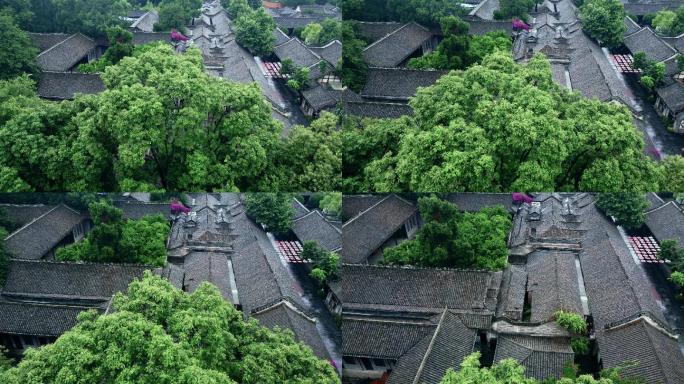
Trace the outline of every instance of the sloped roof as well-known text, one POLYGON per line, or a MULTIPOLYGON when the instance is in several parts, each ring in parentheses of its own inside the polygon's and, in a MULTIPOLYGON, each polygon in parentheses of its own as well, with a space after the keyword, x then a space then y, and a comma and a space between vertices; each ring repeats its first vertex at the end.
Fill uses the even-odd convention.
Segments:
POLYGON ((63 72, 69 70, 86 56, 90 51, 96 47, 95 41, 79 33, 71 36, 39 54, 36 61, 43 71, 52 71, 63 72))
POLYGON ((71 234, 72 230, 83 218, 80 213, 62 204, 60 204, 9 235, 5 240, 5 246, 7 251, 17 258, 24 259, 40 259, 63 239, 71 234))
POLYGON ((294 38, 274 48, 274 53, 281 61, 283 60, 290 59, 297 67, 310 69, 310 78, 315 79, 322 76, 318 67, 319 64, 323 59, 309 48, 300 40, 298 38, 294 38))
POLYGON ((43 98, 63 100, 68 99, 73 99, 76 94, 96 94, 102 92, 106 89, 104 84, 99 74, 92 74, 72 72, 56 72, 44 71, 40 77, 37 90, 39 96, 43 98))
POLYGON ((313 210, 306 215, 293 221, 292 230, 301 242, 310 241, 316 241, 320 246, 329 251, 338 251, 342 246, 342 238, 341 231, 325 219, 319 210, 313 210))
POLYGON ((448 270, 386 267, 363 265, 343 265, 340 272, 342 279, 342 301, 346 310, 380 311, 387 310, 409 312, 441 312, 444 308, 464 310, 475 313, 490 312, 489 303, 490 287, 497 274, 493 272, 472 270, 448 270))
POLYGON ((641 1, 637 2, 633 1, 623 1, 623 5, 625 10, 627 14, 632 15, 641 16, 649 14, 654 14, 663 9, 668 9, 673 10, 677 8, 681 3, 677 1, 660 1, 656 0, 654 1, 641 1))
POLYGON ((338 40, 333 40, 333 41, 321 47, 310 47, 311 50, 325 60, 332 66, 337 66, 340 61, 342 57, 342 43, 338 40))
POLYGON ((649 207, 646 209, 647 211, 661 206, 661 205, 665 204, 665 201, 661 198, 654 192, 650 192, 645 195, 645 197, 649 203, 649 207))
POLYGON ((656 92, 661 99, 667 106, 671 110, 676 114, 684 110, 684 85, 676 81, 675 81, 669 85, 661 87, 656 88, 656 92))
POLYGON ((624 35, 627 36, 639 31, 641 28, 631 17, 627 16, 624 19, 624 23, 626 27, 626 31, 625 31, 624 35))
POLYGON ((490 207, 501 206, 509 212, 513 207, 513 201, 511 193, 452 193, 446 196, 446 200, 456 205, 461 211, 468 212, 476 212, 484 208, 490 207))
POLYGON ((279 28, 275 28, 273 32, 273 34, 275 38, 274 46, 280 45, 283 44, 291 39, 288 35, 279 28))
POLYGON ((504 318, 518 321, 522 320, 527 281, 527 272, 524 265, 511 265, 503 272, 502 283, 498 300, 496 314, 497 318, 504 318))
POLYGON ((295 212, 293 218, 293 220, 300 218, 304 216, 310 212, 298 199, 294 198, 293 197, 293 201, 292 205, 295 212))
POLYGON ((2 295, 39 301, 83 300, 94 301, 109 300, 113 294, 122 291, 126 291, 129 284, 133 279, 142 277, 145 270, 151 267, 137 265, 90 263, 77 263, 19 260, 10 260, 5 284, 2 293, 2 295))
POLYGON ((364 195, 343 195, 342 204, 342 216, 347 220, 352 218, 376 204, 385 198, 385 195, 373 194, 368 194, 364 195))
POLYGON ((446 71, 422 70, 401 69, 393 68, 370 68, 364 88, 360 93, 362 97, 373 99, 379 99, 399 101, 408 101, 411 97, 415 96, 416 92, 419 87, 425 87, 433 85, 437 80, 448 72, 446 71))
POLYGON ((324 20, 327 17, 315 16, 311 17, 299 16, 274 16, 273 18, 277 26, 284 29, 297 28, 301 28, 305 27, 309 24, 314 23, 318 23, 324 20))
POLYGON ((624 368, 621 373, 626 376, 643 378, 647 383, 680 384, 684 382, 684 358, 676 339, 645 317, 640 317, 634 320, 597 334, 602 361, 605 368, 612 368, 622 365, 626 361, 635 361, 637 366, 624 368))
POLYGON ((574 360, 574 354, 568 338, 558 338, 536 337, 521 335, 501 335, 498 337, 494 359, 495 363, 508 358, 512 358, 518 361, 525 369, 525 375, 540 380, 551 378, 558 379, 562 377, 564 365, 572 364, 574 360))
POLYGON ((531 310, 531 322, 544 322, 552 320, 554 313, 559 310, 583 314, 580 297, 577 272, 574 253, 568 252, 551 252, 538 250, 528 256, 527 267, 528 276, 527 289, 530 296, 531 310))
POLYGON ((370 66, 387 68, 396 67, 417 50, 421 48, 423 43, 432 37, 432 33, 426 28, 414 22, 406 24, 393 32, 370 45, 364 49, 363 54, 366 61, 370 66))
POLYGON ((499 21, 477 20, 468 20, 469 28, 468 34, 473 35, 483 35, 487 33, 498 31, 502 31, 512 35, 512 23, 509 21, 499 21))
POLYGON ((231 283, 231 269, 228 258, 226 254, 214 252, 192 252, 185 257, 183 266, 185 271, 184 284, 186 291, 193 293, 203 281, 209 282, 217 287, 226 301, 236 304, 237 293, 234 293, 235 288, 231 283))
POLYGON ((159 41, 163 41, 170 42, 171 40, 169 32, 152 32, 135 31, 133 34, 133 45, 141 45, 159 41))
POLYGON ((77 324, 77 316, 82 311, 90 309, 86 307, 71 306, 67 307, 42 304, 22 303, 0 301, 0 333, 25 335, 51 336, 55 337, 59 336, 70 329, 77 324))
POLYGON ((146 32, 151 32, 154 30, 154 26, 159 20, 159 14, 155 11, 148 11, 141 16, 134 22, 131 24, 130 28, 146 32))
POLYGON ((499 10, 499 0, 482 0, 479 5, 472 9, 468 15, 473 16, 483 20, 493 20, 493 16, 495 11, 499 10))
POLYGON ((117 201, 113 203, 118 208, 122 210, 124 219, 140 219, 146 216, 158 215, 160 214, 165 217, 169 216, 170 212, 170 203, 152 203, 132 201, 117 201))
POLYGON ((372 43, 377 41, 395 31, 403 26, 403 24, 396 22, 377 22, 357 21, 355 24, 357 25, 360 35, 372 43))
POLYGON ((343 251, 341 257, 344 263, 364 263, 369 255, 373 252, 398 230, 417 211, 415 205, 393 194, 388 196, 359 215, 343 225, 343 251))
POLYGON ((658 241, 661 242, 668 239, 676 239, 680 247, 684 247, 684 214, 675 202, 671 201, 646 213, 646 218, 645 223, 658 241))
POLYGON ((397 359, 406 353, 423 339, 433 334, 436 325, 432 323, 391 320, 368 319, 345 317, 342 323, 342 353, 347 356, 397 359))
POLYGON ((70 37, 72 35, 61 33, 29 33, 29 36, 34 44, 39 48, 40 52, 42 52, 54 46, 70 37))
POLYGON ((316 327, 316 321, 305 314, 287 301, 281 301, 276 305, 254 314, 253 317, 259 320, 260 324, 272 329, 277 326, 283 329, 289 329, 294 333, 296 340, 303 342, 310 347, 316 356, 323 359, 329 360, 330 356, 324 344, 316 327))
POLYGON ((38 204, 34 205, 14 204, 0 204, 0 211, 4 211, 7 217, 16 224, 22 226, 51 210, 56 207, 53 205, 48 205, 38 204))
POLYGON ((366 102, 351 101, 344 104, 344 110, 347 115, 355 116, 365 118, 392 119, 404 116, 413 115, 413 110, 409 105, 401 103, 366 102))
POLYGON ((624 42, 625 46, 634 54, 640 52, 644 52, 650 60, 658 62, 666 60, 676 54, 676 51, 668 44, 663 41, 653 30, 646 26, 639 31, 625 37, 624 42))

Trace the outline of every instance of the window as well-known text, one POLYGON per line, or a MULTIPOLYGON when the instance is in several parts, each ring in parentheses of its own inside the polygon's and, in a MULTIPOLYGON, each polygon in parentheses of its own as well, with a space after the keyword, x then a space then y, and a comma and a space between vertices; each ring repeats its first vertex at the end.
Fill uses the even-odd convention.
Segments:
POLYGON ((373 364, 377 367, 385 367, 386 365, 384 360, 380 359, 373 359, 373 364))
POLYGON ((357 365, 356 359, 354 357, 350 357, 346 356, 344 357, 343 358, 343 363, 346 364, 353 365, 357 365))
POLYGON ((373 365, 370 359, 366 358, 360 358, 361 362, 365 370, 374 370, 373 365))

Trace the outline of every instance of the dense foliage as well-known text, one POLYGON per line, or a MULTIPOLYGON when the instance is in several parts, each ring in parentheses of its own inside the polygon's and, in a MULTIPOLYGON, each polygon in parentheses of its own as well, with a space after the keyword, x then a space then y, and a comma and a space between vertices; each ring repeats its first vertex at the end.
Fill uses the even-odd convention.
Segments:
POLYGON ((541 55, 535 55, 527 65, 516 64, 509 54, 495 53, 484 59, 481 65, 474 65, 464 71, 454 71, 444 76, 433 86, 421 89, 410 103, 415 115, 387 121, 368 120, 347 122, 343 136, 343 174, 346 191, 399 191, 403 190, 439 192, 472 191, 583 190, 596 191, 635 190, 643 191, 656 190, 663 180, 661 168, 644 154, 643 138, 633 125, 631 113, 625 107, 586 98, 561 88, 553 81, 548 61, 541 55))
POLYGON ((244 384, 309 383, 332 384, 340 381, 330 363, 315 357, 309 347, 294 340, 290 332, 266 329, 253 320, 245 323, 241 313, 231 304, 225 301, 215 287, 206 282, 190 295, 175 288, 168 282, 147 272, 144 278, 131 283, 126 295, 120 293, 113 299, 113 313, 99 316, 94 312, 85 312, 79 315, 79 323, 54 343, 37 349, 30 349, 20 364, 0 375, 0 382, 12 384, 89 383, 188 384, 244 384))
POLYGON ((262 7, 255 9, 250 6, 246 0, 223 0, 223 5, 228 11, 234 21, 232 27, 235 34, 236 42, 248 50, 253 54, 259 56, 264 56, 268 55, 272 52, 275 40, 273 33, 276 27, 275 22, 271 16, 266 13, 262 7))
POLYGON ((294 213, 293 202, 293 198, 290 194, 278 193, 251 193, 245 195, 245 200, 246 212, 248 216, 258 223, 264 224, 268 230, 275 233, 284 234, 288 232, 292 226, 292 222, 294 213))
POLYGON ((508 33, 501 31, 492 32, 479 36, 468 35, 469 24, 454 16, 442 18, 441 26, 444 36, 436 50, 426 55, 409 60, 408 67, 415 69, 441 69, 445 70, 456 69, 464 69, 475 63, 479 63, 485 57, 494 52, 510 52, 512 44, 508 33))
POLYGON ((426 267, 473 268, 495 270, 504 268, 507 264, 508 252, 506 241, 508 233, 512 227, 510 216, 502 207, 485 208, 477 212, 461 214, 455 205, 434 196, 420 198, 418 202, 420 214, 424 224, 417 233, 414 239, 407 240, 395 247, 384 249, 384 263, 395 265, 410 265, 426 267))
POLYGON ((133 34, 130 32, 118 26, 107 29, 107 35, 110 45, 101 57, 94 61, 87 63, 81 64, 78 66, 78 70, 86 73, 103 72, 109 66, 117 64, 125 57, 133 55, 135 48, 132 42, 133 40, 133 34))
POLYGON ((555 320, 558 325, 564 328, 570 332, 574 334, 584 334, 587 330, 587 324, 585 320, 582 315, 575 313, 561 310, 554 313, 555 320))
POLYGON ((323 46, 335 40, 342 40, 342 22, 334 19, 326 19, 319 23, 311 23, 307 25, 301 33, 301 36, 307 45, 316 46, 323 46))
POLYGON ((684 4, 674 11, 663 9, 657 12, 651 22, 652 25, 658 33, 668 36, 677 36, 684 33, 684 4))
POLYGON ((4 80, 12 78, 25 73, 38 73, 38 67, 35 60, 38 53, 38 48, 34 46, 28 34, 19 28, 11 15, 0 12, 0 80, 4 80))
POLYGON ((633 57, 633 67, 642 71, 640 78, 640 82, 647 88, 651 89, 663 83, 665 70, 665 64, 661 62, 656 62, 647 58, 646 54, 643 52, 637 52, 633 57))
POLYGON ((639 227, 644 223, 645 217, 644 211, 649 205, 647 199, 640 193, 620 192, 608 193, 599 194, 596 201, 596 206, 607 215, 614 217, 618 225, 635 229, 639 227))
POLYGON ((368 43, 359 37, 357 26, 352 22, 344 22, 342 25, 342 33, 343 49, 341 62, 339 65, 338 72, 343 84, 356 92, 360 92, 366 82, 368 71, 368 64, 364 61, 363 52, 368 43))
MULTIPOLYGON (((540 381, 532 378, 526 377, 524 373, 525 369, 520 363, 513 359, 505 359, 496 363, 489 368, 480 368, 480 352, 475 352, 466 357, 462 363, 458 372, 449 369, 440 384, 461 384, 465 383, 472 384, 540 384, 540 381)), ((590 375, 583 375, 576 377, 567 377, 556 380, 546 380, 542 382, 546 384, 635 384, 639 381, 621 378, 620 369, 602 370, 600 379, 595 379, 590 375)))
POLYGON ((172 29, 176 29, 180 31, 184 31, 186 26, 193 17, 199 16, 200 12, 200 8, 202 4, 202 0, 163 0, 159 5, 159 21, 154 25, 155 30, 164 31, 168 31, 172 29))
POLYGON ((122 19, 131 7, 127 0, 51 0, 56 11, 55 18, 61 31, 71 33, 79 32, 87 35, 91 37, 104 36, 106 32, 107 28, 117 25, 126 26, 122 19))
POLYGON ((494 18, 501 20, 508 20, 514 18, 525 20, 528 18, 528 13, 537 1, 533 0, 499 0, 499 9, 494 12, 494 18))
POLYGON ((406 22, 415 21, 426 26, 433 27, 439 26, 441 19, 446 16, 460 16, 465 14, 464 8, 460 6, 459 2, 448 0, 341 0, 340 6, 345 20, 373 21, 395 21, 406 22))
POLYGON ((13 360, 8 357, 7 356, 7 350, 4 346, 0 345, 0 376, 5 371, 11 368, 13 360))
POLYGON ((41 100, 35 94, 32 81, 24 76, 0 85, 0 187, 4 191, 24 191, 33 189, 42 191, 195 190, 333 190, 339 182, 341 164, 339 138, 334 126, 336 119, 324 119, 310 128, 295 127, 288 138, 280 139, 281 125, 271 117, 271 110, 256 84, 245 85, 210 77, 204 71, 200 51, 192 49, 182 55, 176 54, 170 46, 161 44, 148 47, 107 68, 102 75, 107 90, 99 94, 78 97, 74 100, 57 103, 41 100))
POLYGON ((342 206, 342 193, 336 192, 332 192, 330 193, 326 193, 320 201, 319 206, 320 209, 327 214, 338 216, 341 214, 342 206))
POLYGON ((582 29, 602 44, 610 48, 616 48, 621 45, 626 27, 624 23, 624 19, 626 15, 623 4, 620 0, 585 0, 580 8, 580 16, 582 20, 582 29))
POLYGON ((104 200, 91 203, 89 207, 90 216, 95 226, 82 241, 58 249, 56 253, 56 259, 62 261, 78 261, 101 262, 128 263, 156 266, 163 266, 166 261, 166 243, 170 229, 168 221, 160 215, 146 217, 136 220, 123 220, 122 211, 104 200))
POLYGON ((315 241, 306 241, 303 245, 301 256, 302 260, 310 260, 312 264, 312 269, 310 274, 314 279, 318 280, 321 284, 328 283, 339 278, 338 272, 340 259, 339 255, 334 252, 330 252, 324 249, 315 241))
MULTIPOLYGON (((4 241, 8 234, 12 232, 16 229, 15 223, 8 218, 5 211, 0 208, 0 286, 3 283, 6 275, 9 260, 10 256, 8 252, 4 249, 4 241)), ((2 351, 0 348, 0 372, 2 369, 2 351)))

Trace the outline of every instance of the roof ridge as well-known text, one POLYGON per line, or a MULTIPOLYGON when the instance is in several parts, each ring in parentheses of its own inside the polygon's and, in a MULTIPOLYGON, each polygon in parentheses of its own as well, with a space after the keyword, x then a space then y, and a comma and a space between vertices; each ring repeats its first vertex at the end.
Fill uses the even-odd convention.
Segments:
POLYGON ((468 272, 481 273, 492 274, 500 271, 493 271, 485 269, 452 268, 423 267, 418 267, 407 265, 390 265, 368 264, 361 264, 341 263, 342 266, 356 267, 369 268, 405 270, 417 270, 440 271, 445 271, 468 272))
POLYGON ((433 334, 427 349, 419 366, 413 381, 413 384, 417 384, 420 377, 424 368, 426 362, 431 352, 435 342, 436 338, 440 331, 448 310, 446 306, 443 311, 439 321, 433 334))
POLYGON ((379 201, 372 205, 368 208, 363 211, 360 212, 355 216, 354 217, 343 224, 343 228, 349 224, 354 221, 359 217, 386 200, 392 195, 390 193, 383 198, 379 201))
POLYGON ((150 265, 129 263, 118 263, 112 262, 108 263, 100 262, 81 262, 52 260, 42 259, 32 259, 10 258, 10 261, 14 263, 23 263, 46 264, 73 265, 82 265, 105 266, 111 266, 134 267, 159 268, 164 268, 150 265))
POLYGON ((663 204, 657 207, 647 211, 644 213, 651 213, 661 209, 661 208, 665 207, 669 205, 673 205, 675 208, 681 212, 683 212, 682 211, 673 200, 668 202, 663 204))
MULTIPOLYGON (((364 48, 363 52, 369 49, 384 40, 393 35, 399 31, 403 29, 412 23, 416 23, 414 22, 408 22, 391 32, 387 34, 378 40, 374 42, 365 48, 364 48)), ((430 30, 425 29, 428 31, 430 30)))
POLYGON ((40 57, 54 49, 55 47, 59 46, 72 39, 79 35, 89 40, 94 43, 94 41, 90 37, 86 36, 79 32, 78 32, 71 35, 65 39, 49 48, 41 53, 36 57, 40 57))
POLYGON ((58 208, 63 204, 59 203, 61 204, 56 205, 41 215, 35 218, 16 230, 7 236, 4 240, 8 240, 16 234, 22 231, 37 221, 58 208))

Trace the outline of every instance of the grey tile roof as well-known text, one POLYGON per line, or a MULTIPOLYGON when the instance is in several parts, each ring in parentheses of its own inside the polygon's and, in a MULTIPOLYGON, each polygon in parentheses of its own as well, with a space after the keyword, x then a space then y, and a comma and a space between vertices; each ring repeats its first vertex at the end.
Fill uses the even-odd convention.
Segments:
POLYGON ((655 237, 660 242, 669 239, 673 239, 677 240, 679 245, 684 247, 684 214, 675 202, 671 201, 646 213, 646 224, 655 237))
POLYGON ((161 214, 162 216, 167 217, 170 215, 170 203, 151 203, 132 201, 118 201, 113 204, 118 208, 121 209, 123 213, 123 218, 128 219, 140 219, 146 216, 157 215, 161 214))
POLYGON ((512 358, 518 361, 525 369, 525 375, 540 380, 551 378, 558 379, 562 377, 564 365, 574 363, 574 354, 570 345, 570 340, 567 338, 534 337, 522 335, 501 335, 498 337, 494 359, 495 363, 508 358, 512 358))
POLYGON ((369 255, 379 247, 399 229, 417 211, 415 205, 395 195, 389 195, 382 200, 343 225, 343 250, 341 258, 344 263, 364 263, 369 255))
POLYGON ((661 206, 661 205, 665 204, 665 201, 661 198, 654 192, 650 192, 645 195, 645 197, 647 200, 649 204, 649 206, 646 210, 648 211, 661 206))
POLYGON ((5 240, 5 246, 8 252, 15 257, 23 259, 39 259, 62 241, 66 236, 71 236, 72 230, 76 225, 82 221, 83 217, 80 213, 62 204, 60 204, 9 235, 5 240))
POLYGON ((325 60, 334 67, 336 67, 340 61, 342 57, 342 44, 339 40, 335 40, 321 47, 310 47, 311 50, 325 60))
POLYGON ((60 100, 73 99, 76 94, 96 94, 106 90, 105 86, 99 74, 91 74, 72 72, 54 72, 44 71, 40 77, 37 90, 39 96, 43 98, 60 100))
POLYGON ((22 205, 8 204, 0 204, 0 211, 4 211, 7 217, 16 224, 22 226, 56 207, 53 205, 44 205, 40 204, 34 205, 28 205, 20 204, 22 205))
POLYGON ((71 36, 39 54, 36 61, 43 71, 52 71, 63 72, 69 70, 85 57, 87 56, 90 51, 96 47, 96 43, 91 39, 79 33, 71 36))
POLYGON ((40 52, 42 52, 54 46, 70 37, 72 35, 61 33, 29 33, 29 36, 34 44, 39 48, 40 52))
POLYGON ((293 220, 300 218, 304 216, 310 212, 309 209, 304 206, 298 199, 294 198, 293 197, 293 201, 292 205, 295 212, 293 218, 293 220))
POLYGON ((292 331, 296 340, 300 341, 309 346, 317 357, 324 359, 329 360, 330 356, 326 348, 316 327, 316 321, 308 316, 285 300, 269 308, 254 314, 253 317, 259 320, 260 324, 272 329, 277 326, 283 329, 288 329, 292 331))
POLYGON ((306 241, 316 241, 320 246, 329 251, 337 251, 341 249, 342 245, 342 235, 340 230, 326 220, 319 210, 313 210, 306 215, 293 221, 292 230, 297 237, 302 243, 306 241))
POLYGON ((317 16, 313 16, 309 17, 305 16, 297 16, 293 17, 285 16, 278 16, 273 18, 277 26, 284 29, 297 28, 301 28, 305 27, 309 24, 314 23, 319 23, 328 17, 317 16))
POLYGON ((499 9, 499 0, 483 0, 480 4, 471 10, 468 16, 473 16, 485 20, 493 20, 493 16, 495 11, 499 9))
POLYGON ((185 270, 184 285, 186 291, 192 293, 204 282, 209 282, 218 288, 224 300, 235 303, 233 296, 233 287, 231 283, 229 261, 227 255, 223 253, 213 252, 192 252, 184 258, 183 270, 185 270))
POLYGON ((490 32, 501 31, 509 33, 507 34, 512 34, 512 25, 510 21, 497 21, 475 20, 468 20, 469 28, 468 34, 473 35, 483 35, 490 32))
POLYGON ((274 44, 275 46, 280 45, 285 43, 291 39, 288 35, 279 28, 275 28, 273 33, 275 40, 274 44))
POLYGON ((414 322, 395 320, 365 319, 361 318, 345 317, 342 323, 342 353, 346 356, 397 359, 404 355, 422 340, 433 335, 437 324, 430 322, 414 322))
POLYGON ((671 111, 676 114, 684 110, 684 85, 676 81, 671 84, 666 86, 656 88, 656 92, 661 99, 667 106, 671 111))
POLYGON ((332 91, 325 85, 318 85, 302 92, 303 97, 313 108, 317 110, 321 110, 327 108, 333 107, 337 104, 338 100, 336 100, 332 91))
POLYGON ((650 383, 673 384, 684 384, 684 357, 678 345, 678 341, 661 329, 654 323, 643 317, 640 318, 597 334, 600 353, 604 368, 611 368, 619 366, 626 361, 634 361, 638 364, 633 367, 628 367, 620 372, 624 375, 630 377, 639 377, 650 383))
POLYGON ((627 16, 624 19, 624 23, 626 27, 625 36, 627 36, 639 31, 641 28, 631 17, 627 16))
POLYGON ((141 31, 146 32, 153 32, 154 26, 159 20, 159 14, 155 11, 148 11, 139 17, 136 21, 131 24, 130 28, 141 31))
POLYGON ((342 217, 348 220, 352 218, 376 204, 386 197, 384 195, 376 194, 370 194, 366 195, 343 195, 342 206, 342 217))
POLYGON ((416 94, 417 88, 431 86, 448 71, 417 70, 388 68, 369 68, 365 85, 360 94, 362 97, 370 99, 380 99, 388 101, 407 101, 416 94))
POLYGON ((403 26, 386 36, 370 45, 364 49, 363 54, 366 61, 370 66, 387 68, 396 67, 400 64, 414 52, 422 47, 423 43, 432 37, 432 33, 426 28, 414 22, 411 22, 403 26))
POLYGON ((359 21, 355 23, 357 25, 360 36, 361 36, 371 43, 375 42, 395 31, 403 26, 403 24, 396 22, 371 22, 359 21))
POLYGON ((496 313, 497 318, 504 318, 516 321, 522 320, 527 281, 527 272, 524 265, 510 265, 503 273, 501 286, 496 313))
POLYGON ((669 58, 676 54, 676 52, 673 47, 663 41, 653 30, 647 27, 624 38, 624 45, 634 54, 644 51, 649 59, 659 62, 669 58))
POLYGON ((322 76, 318 67, 320 62, 323 60, 319 55, 314 52, 301 41, 297 38, 293 38, 285 43, 279 45, 274 48, 274 54, 281 60, 290 59, 297 67, 304 68, 309 68, 310 72, 310 78, 315 79, 322 76))
POLYGON ((456 205, 461 211, 470 212, 475 212, 487 207, 501 206, 508 211, 513 210, 513 204, 512 195, 508 193, 453 193, 446 196, 446 200, 456 205))
POLYGON ((150 32, 134 31, 133 34, 133 45, 141 45, 159 41, 171 42, 170 33, 166 32, 150 32))
POLYGON ((682 3, 678 1, 659 1, 641 1, 637 2, 631 1, 623 1, 623 5, 625 10, 627 14, 632 15, 641 16, 649 14, 654 14, 663 9, 668 9, 672 10, 676 9, 682 3))
POLYGON ((133 279, 142 277, 144 271, 151 268, 145 266, 118 264, 75 263, 19 260, 12 260, 9 264, 6 281, 2 292, 3 296, 10 296, 38 301, 97 301, 108 300, 115 292, 126 291, 129 284, 133 279))
POLYGON ((185 272, 183 268, 170 263, 167 263, 164 267, 158 268, 154 270, 155 274, 160 276, 170 282, 176 289, 183 290, 184 278, 185 272))
POLYGON ((361 265, 342 265, 340 272, 342 283, 342 300, 344 311, 393 311, 431 313, 440 312, 445 308, 468 311, 475 314, 491 313, 495 306, 490 307, 489 290, 496 273, 483 271, 465 270, 446 270, 388 267, 361 265))
POLYGON ((419 368, 423 360, 432 340, 431 335, 423 339, 419 342, 397 361, 392 372, 387 380, 387 384, 400 384, 413 383, 419 368))
POLYGON ((0 333, 24 335, 49 336, 57 337, 72 328, 77 323, 76 319, 79 313, 90 308, 74 306, 69 307, 30 303, 23 303, 0 301, 0 333))
POLYGON ((531 310, 531 322, 544 322, 552 320, 554 313, 559 310, 583 314, 574 253, 537 250, 528 256, 527 267, 528 276, 527 289, 530 298, 531 310))
POLYGON ((365 102, 352 101, 344 103, 344 110, 347 115, 355 116, 365 118, 392 119, 404 116, 413 115, 413 110, 409 105, 400 103, 365 102))

